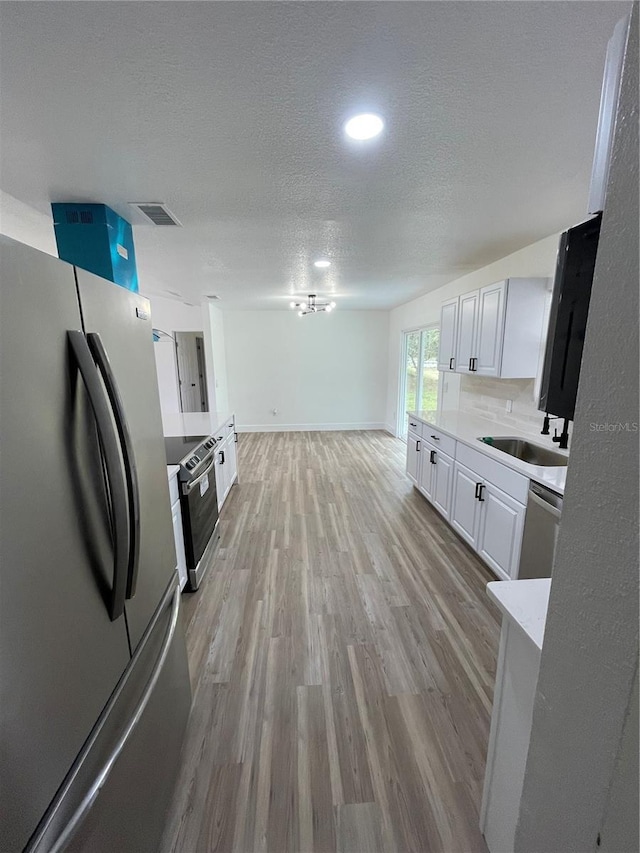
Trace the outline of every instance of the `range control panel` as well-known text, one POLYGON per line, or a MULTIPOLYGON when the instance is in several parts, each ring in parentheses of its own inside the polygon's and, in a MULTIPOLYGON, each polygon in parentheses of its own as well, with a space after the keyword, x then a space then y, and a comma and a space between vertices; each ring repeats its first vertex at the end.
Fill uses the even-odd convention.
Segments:
POLYGON ((189 452, 189 455, 182 459, 180 463, 180 480, 184 482, 189 480, 199 475, 199 469, 203 468, 213 454, 216 443, 216 439, 211 436, 189 452))

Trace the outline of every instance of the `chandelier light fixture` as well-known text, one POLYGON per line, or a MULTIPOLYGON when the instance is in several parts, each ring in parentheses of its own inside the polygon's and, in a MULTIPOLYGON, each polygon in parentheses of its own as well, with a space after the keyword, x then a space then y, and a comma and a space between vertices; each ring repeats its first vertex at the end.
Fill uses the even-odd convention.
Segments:
POLYGON ((324 312, 331 312, 336 306, 336 302, 317 302, 317 294, 309 294, 306 303, 292 302, 290 304, 291 309, 298 309, 298 315, 303 316, 310 314, 324 312))

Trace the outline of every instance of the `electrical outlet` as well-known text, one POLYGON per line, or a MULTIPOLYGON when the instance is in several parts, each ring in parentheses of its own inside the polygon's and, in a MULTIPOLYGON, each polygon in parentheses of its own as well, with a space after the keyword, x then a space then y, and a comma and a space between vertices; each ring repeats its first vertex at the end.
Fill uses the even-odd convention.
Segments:
POLYGON ((511 413, 513 408, 513 401, 509 399, 506 402, 505 410, 507 413, 511 413))

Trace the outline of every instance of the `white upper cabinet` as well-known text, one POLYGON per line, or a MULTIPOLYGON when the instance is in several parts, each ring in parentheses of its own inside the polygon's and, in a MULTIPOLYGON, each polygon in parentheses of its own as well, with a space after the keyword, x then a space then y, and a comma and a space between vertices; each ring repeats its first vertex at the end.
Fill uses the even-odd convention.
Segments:
POLYGON ((438 369, 463 373, 501 378, 535 378, 545 334, 544 323, 549 290, 547 278, 512 278, 484 287, 443 303, 441 313, 441 338, 438 369), (455 359, 448 355, 452 345, 455 341, 455 359))
POLYGON ((479 295, 476 352, 476 360, 473 364, 473 371, 479 375, 492 376, 496 377, 500 375, 501 357, 505 308, 505 298, 506 282, 500 282, 481 289, 479 295))
POLYGON ((458 311, 459 299, 456 297, 442 303, 441 309, 440 336, 438 366, 438 370, 445 371, 455 371, 456 361, 456 340, 458 320, 458 311))
POLYGON ((479 291, 474 291, 459 297, 457 341, 455 371, 461 373, 471 373, 473 366, 472 360, 475 356, 478 313, 479 291))

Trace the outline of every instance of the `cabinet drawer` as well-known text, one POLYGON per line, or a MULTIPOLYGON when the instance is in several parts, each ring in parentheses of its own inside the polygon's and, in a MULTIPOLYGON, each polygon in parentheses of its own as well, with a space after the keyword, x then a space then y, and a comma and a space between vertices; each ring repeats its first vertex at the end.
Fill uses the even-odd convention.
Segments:
POLYGON ((449 456, 455 459, 456 444, 456 440, 428 424, 423 423, 421 431, 422 438, 430 444, 449 456))
POLYGON ((481 477, 496 486, 521 504, 526 505, 528 495, 529 479, 525 476, 490 458, 483 453, 458 442, 456 460, 469 468, 481 477))
POLYGON ((172 506, 179 499, 179 489, 177 472, 169 481, 170 502, 172 506))
POLYGON ((408 421, 408 432, 418 433, 419 438, 422 426, 422 422, 418 420, 414 417, 409 416, 408 421))

